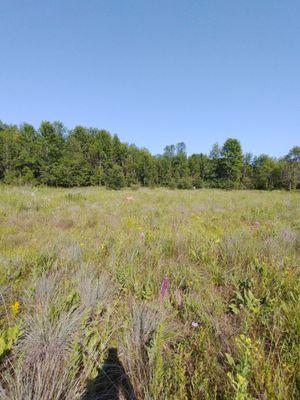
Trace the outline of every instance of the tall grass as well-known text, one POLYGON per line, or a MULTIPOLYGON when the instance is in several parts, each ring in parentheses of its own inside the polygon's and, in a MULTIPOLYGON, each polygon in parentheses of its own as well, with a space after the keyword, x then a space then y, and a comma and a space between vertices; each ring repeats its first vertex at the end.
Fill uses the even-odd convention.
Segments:
POLYGON ((2 186, 0 194, 0 399, 11 400, 86 400, 106 398, 110 392, 109 381, 121 398, 154 399, 199 399, 298 399, 300 395, 300 279, 299 270, 300 218, 298 193, 205 190, 195 191, 175 191, 160 189, 113 192, 95 188, 76 189, 18 188, 2 186), (108 371, 114 371, 104 386, 96 383, 108 371), (117 361, 110 361, 107 355, 111 348, 116 349, 117 361), (124 376, 135 394, 124 391, 124 376), (117 370, 123 371, 119 380, 113 377, 117 370), (89 394, 89 387, 93 387, 93 395, 89 394))

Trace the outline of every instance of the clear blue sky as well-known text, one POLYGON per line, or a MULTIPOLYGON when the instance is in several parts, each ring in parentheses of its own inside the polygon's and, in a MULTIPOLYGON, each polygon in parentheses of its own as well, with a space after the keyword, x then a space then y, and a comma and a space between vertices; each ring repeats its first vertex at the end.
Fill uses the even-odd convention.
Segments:
POLYGON ((0 0, 0 119, 8 123, 30 122, 37 127, 41 120, 60 120, 70 129, 76 124, 103 128, 118 134, 121 140, 146 147, 153 153, 161 152, 166 144, 185 141, 189 152, 208 152, 215 141, 222 144, 227 137, 237 137, 242 143, 243 149, 257 154, 265 152, 274 156, 284 155, 293 146, 300 142, 300 0, 282 0, 51 0, 0 0))

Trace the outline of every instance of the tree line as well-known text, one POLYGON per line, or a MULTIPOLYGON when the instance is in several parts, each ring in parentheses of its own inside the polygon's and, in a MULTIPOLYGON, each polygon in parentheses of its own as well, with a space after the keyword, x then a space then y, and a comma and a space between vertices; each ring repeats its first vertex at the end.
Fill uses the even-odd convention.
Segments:
POLYGON ((0 123, 0 181, 4 183, 58 186, 67 187, 98 185, 113 189, 119 189, 126 186, 162 186, 185 189, 210 187, 231 189, 235 188, 273 190, 274 189, 296 189, 300 187, 300 146, 293 147, 285 157, 274 158, 264 154, 257 156, 244 152, 238 139, 228 138, 222 146, 214 144, 209 155, 200 153, 187 156, 185 143, 165 146, 163 154, 154 156, 146 149, 121 142, 117 135, 111 135, 108 131, 77 126, 72 130, 68 131, 61 122, 42 121, 38 130, 26 123, 19 126, 0 123))

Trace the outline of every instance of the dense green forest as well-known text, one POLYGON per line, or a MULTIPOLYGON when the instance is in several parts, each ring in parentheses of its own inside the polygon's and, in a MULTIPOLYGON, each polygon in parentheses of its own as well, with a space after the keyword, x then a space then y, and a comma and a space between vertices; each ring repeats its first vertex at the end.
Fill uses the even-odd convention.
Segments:
POLYGON ((208 187, 220 188, 275 189, 297 189, 300 184, 300 146, 293 147, 287 155, 278 160, 265 154, 254 156, 248 153, 244 154, 239 140, 228 138, 222 146, 214 144, 209 155, 201 153, 187 156, 185 143, 166 146, 162 155, 152 155, 148 150, 121 142, 117 135, 111 135, 108 131, 78 126, 69 131, 59 122, 50 123, 44 120, 37 131, 32 125, 25 123, 19 127, 0 123, 0 181, 5 183, 43 185, 69 187, 95 185, 102 185, 115 190, 127 186, 164 186, 184 189, 208 187))

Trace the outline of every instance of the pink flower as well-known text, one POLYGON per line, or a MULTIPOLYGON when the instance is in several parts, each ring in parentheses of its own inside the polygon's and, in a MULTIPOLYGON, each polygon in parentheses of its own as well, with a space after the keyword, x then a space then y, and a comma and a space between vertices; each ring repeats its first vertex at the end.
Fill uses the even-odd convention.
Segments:
POLYGON ((169 280, 167 276, 164 276, 161 287, 161 298, 164 299, 168 292, 169 284, 169 280))
POLYGON ((255 221, 255 223, 254 223, 257 228, 261 227, 260 226, 260 222, 259 221, 255 221))
POLYGON ((191 325, 193 325, 191 326, 195 328, 199 326, 199 323, 194 321, 192 321, 191 325))
POLYGON ((140 237, 143 241, 145 238, 145 233, 143 232, 140 233, 140 237))

